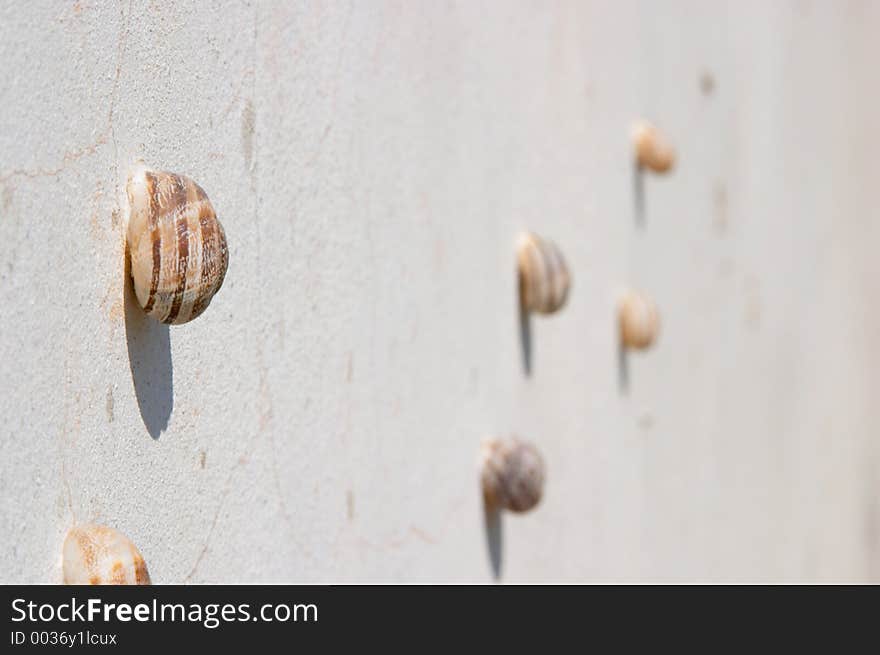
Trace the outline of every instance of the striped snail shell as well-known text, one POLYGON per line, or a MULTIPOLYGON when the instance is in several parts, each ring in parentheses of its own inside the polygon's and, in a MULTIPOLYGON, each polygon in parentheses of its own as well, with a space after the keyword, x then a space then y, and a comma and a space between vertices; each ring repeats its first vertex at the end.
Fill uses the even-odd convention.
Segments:
POLYGON ((545 475, 544 459, 533 444, 512 437, 510 438, 493 438, 484 440, 481 451, 481 482, 485 501, 488 508, 505 509, 515 512, 525 512, 535 507, 542 497, 545 475))
POLYGON ((655 126, 646 121, 639 121, 633 127, 632 136, 637 162, 640 167, 649 169, 657 173, 665 173, 672 169, 675 163, 676 156, 675 151, 655 126))
POLYGON ((517 248, 520 298, 521 306, 525 311, 546 314, 554 313, 564 306, 569 292, 571 281, 569 270, 560 250, 555 244, 532 233, 525 233, 520 236, 517 248))
POLYGON ((629 291, 621 298, 619 309, 619 319, 622 343, 625 347, 635 349, 646 349, 653 344, 659 333, 659 315, 656 305, 650 298, 643 294, 635 291, 629 291))
POLYGON ((183 324, 199 316, 207 307, 224 280, 228 264, 228 252, 225 233, 206 194, 198 184, 188 177, 172 173, 140 169, 130 177, 127 186, 130 213, 127 234, 131 265, 131 273, 138 302, 145 312, 163 323, 183 324))
POLYGON ((98 525, 84 525, 72 528, 68 532, 63 545, 63 578, 65 584, 78 585, 150 585, 150 579, 144 559, 139 551, 127 537, 115 529, 98 525))

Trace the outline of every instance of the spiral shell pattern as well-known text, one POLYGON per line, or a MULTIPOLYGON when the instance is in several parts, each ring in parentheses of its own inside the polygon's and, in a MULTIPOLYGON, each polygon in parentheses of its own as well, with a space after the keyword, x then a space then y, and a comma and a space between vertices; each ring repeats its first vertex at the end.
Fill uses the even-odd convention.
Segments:
POLYGON ((571 277, 566 263, 559 249, 555 244, 532 233, 525 233, 520 236, 517 253, 519 276, 520 299, 523 310, 543 314, 554 313, 563 307, 567 299, 571 283, 571 277))
POLYGON ((131 176, 126 187, 129 203, 128 245, 131 261, 131 273, 138 302, 145 312, 163 323, 174 324, 186 323, 203 313, 223 282, 228 266, 228 251, 225 233, 206 194, 198 184, 188 177, 172 173, 141 169, 131 176))
POLYGON ((65 584, 78 585, 150 585, 150 579, 144 559, 132 542, 120 532, 112 528, 96 525, 84 525, 69 529, 63 545, 63 578, 65 584))
POLYGON ((525 512, 535 507, 542 497, 545 475, 545 466, 542 456, 533 444, 512 437, 504 439, 487 439, 483 444, 481 455, 481 480, 486 506, 505 509, 515 512, 525 512))
POLYGON ((650 298, 643 294, 635 291, 628 291, 621 300, 619 310, 619 319, 622 343, 625 347, 635 349, 646 349, 654 343, 659 333, 660 325, 659 313, 655 303, 650 298))

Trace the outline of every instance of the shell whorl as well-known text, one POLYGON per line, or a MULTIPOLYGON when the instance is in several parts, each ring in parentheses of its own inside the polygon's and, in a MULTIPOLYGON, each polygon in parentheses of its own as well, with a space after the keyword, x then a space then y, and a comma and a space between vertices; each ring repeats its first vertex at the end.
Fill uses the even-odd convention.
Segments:
POLYGON ((517 255, 519 275, 520 303, 524 311, 546 314, 554 313, 563 307, 567 299, 571 283, 571 277, 566 263, 559 249, 555 244, 532 233, 525 233, 520 236, 517 248, 517 255))
POLYGON ((63 578, 65 584, 80 585, 149 585, 151 582, 143 556, 130 540, 120 532, 112 528, 98 525, 84 525, 69 529, 63 545, 63 578))
POLYGON ((493 438, 484 441, 481 452, 481 482, 485 501, 488 507, 502 508, 515 512, 525 512, 535 507, 542 498, 545 475, 545 466, 542 456, 533 444, 512 437, 503 439, 493 438))
POLYGON ((647 121, 638 121, 633 127, 632 136, 637 162, 640 167, 647 168, 657 173, 665 173, 671 170, 675 163, 676 156, 674 148, 669 144, 657 128, 647 121))
POLYGON ((228 267, 228 251, 225 233, 206 194, 198 184, 188 177, 167 172, 157 172, 143 169, 134 173, 128 181, 127 190, 130 209, 127 239, 131 262, 131 273, 138 302, 145 312, 163 323, 182 324, 194 319, 204 311, 222 284, 228 267))
POLYGON ((655 303, 650 298, 643 294, 635 291, 628 291, 620 301, 619 318, 622 344, 627 348, 640 349, 646 349, 654 343, 659 333, 660 325, 659 313, 655 303))

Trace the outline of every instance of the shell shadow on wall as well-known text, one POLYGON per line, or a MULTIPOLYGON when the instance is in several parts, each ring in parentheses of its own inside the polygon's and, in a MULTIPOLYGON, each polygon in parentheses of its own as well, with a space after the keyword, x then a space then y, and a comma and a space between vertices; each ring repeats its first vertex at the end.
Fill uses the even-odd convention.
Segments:
POLYGON ((168 325, 180 325, 193 320, 204 312, 224 281, 228 266, 228 250, 225 232, 205 191, 191 178, 174 173, 153 171, 138 165, 126 185, 127 209, 125 285, 126 335, 132 376, 141 416, 150 435, 156 439, 167 427, 173 407, 173 373, 168 325))
POLYGON ((633 178, 636 224, 642 228, 645 223, 645 204, 644 175, 646 171, 661 175, 667 174, 674 168, 677 157, 675 150, 659 129, 647 121, 639 120, 633 125, 631 136, 634 153, 633 178))
POLYGON ((629 290, 623 294, 619 302, 617 311, 619 360, 619 385, 622 392, 628 391, 629 383, 629 370, 628 353, 634 350, 641 351, 649 349, 655 344, 660 332, 660 316, 655 302, 646 294, 633 290, 629 290))
POLYGON ((527 376, 531 374, 533 358, 531 319, 532 314, 550 315, 559 311, 566 305, 571 285, 571 275, 561 251, 556 244, 533 233, 522 233, 519 238, 516 249, 519 299, 519 319, 524 371, 527 376))
POLYGON ((135 394, 142 420, 148 432, 153 439, 157 439, 168 426, 173 407, 173 371, 170 342, 169 326, 154 320, 144 313, 138 304, 130 280, 128 259, 126 259, 124 287, 125 291, 125 316, 126 338, 129 362, 135 394))
POLYGON ((543 457, 534 445, 515 437, 505 438, 489 438, 484 440, 481 447, 479 463, 487 545, 493 577, 498 580, 501 576, 503 543, 502 534, 502 509, 519 514, 533 510, 542 499, 546 472, 543 457))

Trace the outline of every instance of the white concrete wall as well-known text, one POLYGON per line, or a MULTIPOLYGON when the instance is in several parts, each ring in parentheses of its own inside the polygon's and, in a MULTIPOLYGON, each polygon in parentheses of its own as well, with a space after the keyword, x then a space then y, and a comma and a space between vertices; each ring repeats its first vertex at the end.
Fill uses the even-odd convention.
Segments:
POLYGON ((58 582, 60 544, 69 525, 92 520, 120 528, 142 549, 155 582, 488 581, 493 578, 474 464, 483 435, 513 431, 537 442, 546 454, 549 475, 544 503, 531 515, 504 518, 501 534, 502 581, 683 580, 880 580, 880 307, 878 190, 880 3, 862 2, 191 2, 3 1, 0 13, 0 582, 58 582), (169 330, 143 317, 126 290, 119 194, 131 164, 139 158, 156 167, 191 175, 207 190, 225 226, 231 250, 227 281, 203 318, 169 330), (533 322, 533 375, 523 375, 511 248, 524 227, 558 241, 574 270, 573 293, 564 314, 533 322), (614 316, 616 294, 629 284, 650 291, 661 307, 664 331, 657 349, 629 358, 629 390, 620 387, 614 316), (643 221, 637 221, 628 130, 639 115, 661 124, 682 155, 673 176, 645 179, 643 221))

